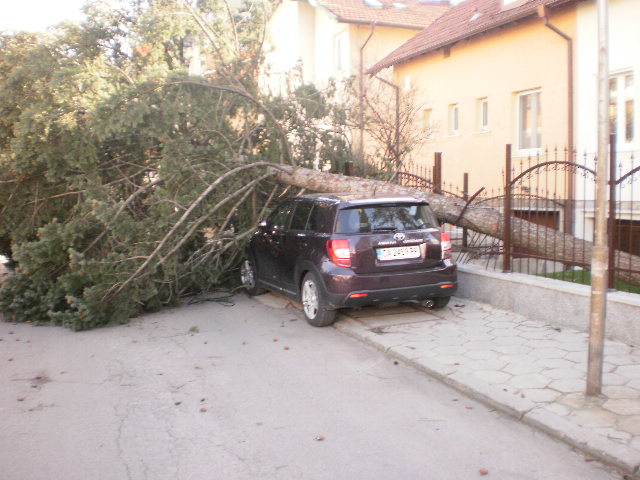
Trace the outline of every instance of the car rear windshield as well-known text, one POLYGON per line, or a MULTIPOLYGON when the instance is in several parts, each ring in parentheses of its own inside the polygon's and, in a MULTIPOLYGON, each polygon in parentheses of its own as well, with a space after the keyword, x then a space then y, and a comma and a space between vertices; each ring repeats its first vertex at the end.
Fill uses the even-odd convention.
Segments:
POLYGON ((437 220, 428 206, 424 204, 395 203, 391 204, 370 205, 359 207, 351 207, 340 210, 338 216, 337 233, 358 233, 392 231, 404 231, 438 227, 437 220))

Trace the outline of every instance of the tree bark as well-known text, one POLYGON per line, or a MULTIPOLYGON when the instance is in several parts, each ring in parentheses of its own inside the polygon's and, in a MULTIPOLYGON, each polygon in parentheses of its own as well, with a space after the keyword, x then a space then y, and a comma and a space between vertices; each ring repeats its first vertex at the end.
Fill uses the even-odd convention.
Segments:
MULTIPOLYGON (((347 192, 361 192, 380 197, 409 196, 427 201, 441 221, 452 224, 497 238, 502 240, 504 224, 504 217, 496 208, 469 206, 461 217, 465 204, 463 200, 427 192, 382 181, 333 174, 299 167, 279 166, 276 172, 277 177, 280 182, 318 192, 330 192, 334 193, 347 192)), ((511 224, 512 246, 526 249, 551 259, 577 265, 589 263, 592 255, 593 243, 516 217, 512 217, 511 224)), ((617 263, 632 271, 616 271, 616 278, 640 286, 640 258, 621 251, 615 251, 617 263)))

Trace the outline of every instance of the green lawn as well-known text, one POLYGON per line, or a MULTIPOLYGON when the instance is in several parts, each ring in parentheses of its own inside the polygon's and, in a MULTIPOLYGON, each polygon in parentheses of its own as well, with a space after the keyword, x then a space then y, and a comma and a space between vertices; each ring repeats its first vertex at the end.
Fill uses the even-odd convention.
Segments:
MULTIPOLYGON (((591 285, 591 272, 588 270, 570 270, 566 271, 547 274, 541 274, 540 276, 587 285, 591 285)), ((636 285, 633 285, 623 281, 615 280, 615 287, 616 290, 634 293, 640 293, 640 287, 636 285)))

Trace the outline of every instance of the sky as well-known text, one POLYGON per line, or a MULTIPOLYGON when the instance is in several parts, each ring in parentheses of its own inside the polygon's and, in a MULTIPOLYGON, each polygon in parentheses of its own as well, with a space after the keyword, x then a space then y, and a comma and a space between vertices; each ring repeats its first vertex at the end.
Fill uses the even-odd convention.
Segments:
POLYGON ((52 26, 65 20, 79 20, 83 18, 80 9, 84 4, 86 0, 0 0, 0 31, 4 30, 15 31, 20 30, 35 31, 44 31, 48 26, 52 26))

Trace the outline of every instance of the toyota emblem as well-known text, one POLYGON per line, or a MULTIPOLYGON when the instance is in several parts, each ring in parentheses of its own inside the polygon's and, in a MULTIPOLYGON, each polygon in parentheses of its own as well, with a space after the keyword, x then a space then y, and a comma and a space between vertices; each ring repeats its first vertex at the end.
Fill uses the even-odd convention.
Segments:
POLYGON ((396 233, 395 233, 393 238, 398 242, 402 242, 405 240, 406 236, 404 233, 400 232, 396 233))

